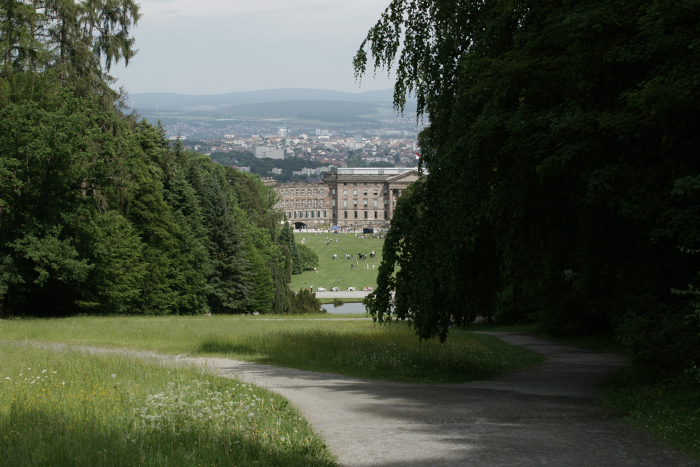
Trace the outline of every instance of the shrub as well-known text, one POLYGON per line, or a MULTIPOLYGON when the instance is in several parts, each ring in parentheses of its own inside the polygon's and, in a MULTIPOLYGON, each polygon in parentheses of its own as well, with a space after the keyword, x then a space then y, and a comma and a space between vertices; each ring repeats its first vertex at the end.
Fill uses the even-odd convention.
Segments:
POLYGON ((291 313, 294 314, 319 313, 323 313, 326 311, 321 308, 321 303, 310 290, 303 288, 292 297, 292 304, 291 313))

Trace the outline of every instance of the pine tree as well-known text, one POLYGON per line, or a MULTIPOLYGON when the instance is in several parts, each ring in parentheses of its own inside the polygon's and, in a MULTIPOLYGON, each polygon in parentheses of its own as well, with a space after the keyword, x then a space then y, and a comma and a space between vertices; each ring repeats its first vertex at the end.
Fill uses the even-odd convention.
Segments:
POLYGON ((213 177, 207 177, 204 181, 206 190, 202 199, 206 201, 203 203, 205 222, 210 237, 209 254, 213 270, 209 278, 209 305, 213 313, 233 313, 241 310, 252 302, 250 283, 250 264, 246 257, 243 248, 240 230, 235 224, 221 187, 217 179, 213 177))

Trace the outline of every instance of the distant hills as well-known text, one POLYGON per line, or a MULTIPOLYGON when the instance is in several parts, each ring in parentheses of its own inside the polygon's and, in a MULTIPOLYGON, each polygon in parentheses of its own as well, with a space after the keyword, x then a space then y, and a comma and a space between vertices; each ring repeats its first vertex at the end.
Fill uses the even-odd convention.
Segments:
MULTIPOLYGON (((381 120, 386 121, 396 116, 393 110, 393 89, 355 93, 313 89, 290 88, 211 95, 189 95, 169 93, 149 93, 133 94, 129 96, 130 106, 140 115, 151 121, 161 120, 167 124, 186 121, 198 121, 215 119, 262 122, 267 119, 285 120, 291 124, 298 123, 305 123, 337 125, 344 123, 355 125, 375 125, 381 120)), ((415 116, 415 101, 408 101, 403 115, 407 117, 415 116)))
POLYGON ((391 103, 393 99, 393 89, 353 93, 315 89, 293 88, 244 92, 237 92, 213 95, 190 95, 170 93, 146 93, 130 94, 129 99, 132 107, 138 111, 148 109, 191 111, 220 109, 226 107, 274 102, 297 101, 318 101, 373 102, 391 103))
POLYGON ((228 117, 257 117, 270 118, 315 119, 330 122, 349 122, 361 120, 359 116, 378 114, 377 107, 383 103, 382 107, 388 107, 386 102, 364 102, 313 100, 301 100, 297 101, 284 101, 244 104, 221 108, 209 113, 219 118, 228 117))

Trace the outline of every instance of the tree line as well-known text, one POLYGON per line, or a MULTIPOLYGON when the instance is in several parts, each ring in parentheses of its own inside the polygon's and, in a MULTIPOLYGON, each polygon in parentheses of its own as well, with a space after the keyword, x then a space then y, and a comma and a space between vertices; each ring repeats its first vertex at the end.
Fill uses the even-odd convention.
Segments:
POLYGON ((0 72, 0 315, 65 316, 78 313, 163 315, 169 314, 298 312, 309 308, 307 304, 295 306, 295 296, 288 287, 292 275, 304 269, 304 262, 289 225, 282 226, 283 214, 275 209, 276 194, 257 177, 213 162, 209 158, 168 143, 163 127, 124 112, 125 93, 111 90, 112 79, 107 73, 112 64, 122 59, 128 62, 135 54, 129 28, 139 20, 138 5, 126 0, 111 2, 33 2, 7 0, 0 10, 0 51, 3 57, 0 72))
POLYGON ((385 245, 376 293, 367 301, 376 319, 410 318, 421 338, 446 337, 450 324, 468 324, 478 315, 504 323, 538 321, 553 335, 566 336, 613 331, 632 351, 636 359, 666 371, 685 368, 700 360, 699 282, 700 220, 700 63, 697 50, 700 33, 700 3, 650 0, 619 2, 588 0, 574 2, 497 0, 482 2, 394 0, 368 35, 354 59, 357 76, 365 74, 369 58, 376 68, 396 67, 395 106, 402 110, 408 94, 416 95, 419 113, 429 116, 430 125, 419 135, 423 165, 430 174, 407 189, 399 200, 385 245), (396 307, 392 309, 390 291, 396 289, 396 307))

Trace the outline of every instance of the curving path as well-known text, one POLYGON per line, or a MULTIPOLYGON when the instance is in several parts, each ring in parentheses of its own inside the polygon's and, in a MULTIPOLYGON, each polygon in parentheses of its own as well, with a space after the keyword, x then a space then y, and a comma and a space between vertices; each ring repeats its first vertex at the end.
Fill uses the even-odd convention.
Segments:
POLYGON ((211 365, 222 375, 235 377, 273 390, 291 401, 324 439, 341 464, 347 466, 697 466, 686 456, 672 451, 646 434, 606 417, 606 411, 594 404, 598 385, 615 369, 624 364, 624 357, 614 354, 604 354, 544 341, 534 337, 513 333, 490 333, 510 343, 547 355, 548 362, 535 369, 508 374, 491 380, 455 385, 418 385, 365 380, 255 364, 225 359, 186 358, 182 360, 211 365))

